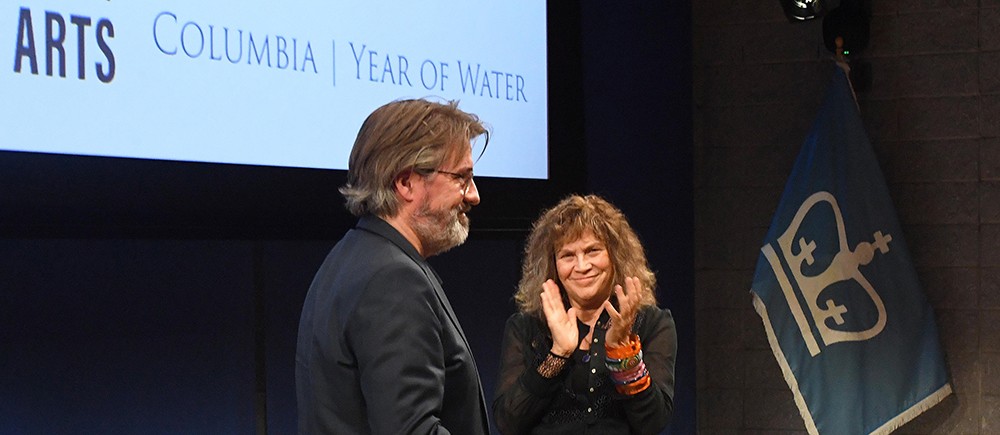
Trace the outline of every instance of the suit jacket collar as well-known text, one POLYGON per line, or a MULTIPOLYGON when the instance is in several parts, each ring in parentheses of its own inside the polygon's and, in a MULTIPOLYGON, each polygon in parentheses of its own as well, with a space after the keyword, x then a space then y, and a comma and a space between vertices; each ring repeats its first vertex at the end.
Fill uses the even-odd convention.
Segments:
MULTIPOLYGON (((360 218, 355 228, 382 236, 397 246, 410 257, 429 275, 436 279, 437 285, 434 289, 452 324, 456 328, 471 356, 472 349, 455 313, 442 288, 442 280, 426 260, 421 256, 413 245, 396 229, 382 218, 372 215, 365 215, 360 218)), ((480 408, 484 424, 488 424, 488 413, 484 393, 474 358, 472 363, 477 375, 480 393, 480 408)))
MULTIPOLYGON (((358 221, 356 228, 382 236, 397 246, 417 263, 421 265, 427 265, 426 259, 422 257, 413 245, 394 227, 382 218, 372 215, 364 215, 358 221)), ((440 279, 434 271, 434 275, 440 284, 440 279)))

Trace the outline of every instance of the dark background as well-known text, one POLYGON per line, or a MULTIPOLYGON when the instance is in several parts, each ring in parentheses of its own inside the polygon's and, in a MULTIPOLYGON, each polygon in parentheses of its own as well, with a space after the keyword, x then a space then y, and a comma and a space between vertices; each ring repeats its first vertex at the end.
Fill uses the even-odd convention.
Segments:
MULTIPOLYGON (((1000 434, 1000 56, 1000 2, 993 0, 870 1, 870 42, 865 50, 851 52, 851 67, 869 71, 870 83, 855 81, 861 116, 889 189, 915 269, 934 312, 954 393, 892 434, 1000 434)), ((807 434, 803 422, 748 293, 762 245, 788 177, 833 73, 831 57, 823 42, 824 19, 791 24, 776 1, 750 2, 702 0, 692 3, 695 178, 695 251, 698 429, 700 434, 807 434)), ((828 8, 841 2, 824 2, 828 8)))
MULTIPOLYGON (((0 434, 85 433, 294 433, 294 342, 301 302, 314 272, 329 249, 354 220, 345 214, 335 188, 343 181, 342 172, 28 154, 0 152, 0 232, 0 434)), ((693 180, 691 68, 691 10, 685 1, 640 6, 586 2, 577 6, 561 6, 550 15, 551 182, 477 178, 484 204, 472 212, 473 232, 468 243, 432 260, 470 339, 488 396, 492 396, 504 320, 515 310, 511 298, 518 278, 523 241, 529 222, 567 192, 599 192, 625 211, 645 244, 652 267, 657 272, 661 305, 674 311, 679 335, 675 421, 669 433, 695 433, 693 180)))

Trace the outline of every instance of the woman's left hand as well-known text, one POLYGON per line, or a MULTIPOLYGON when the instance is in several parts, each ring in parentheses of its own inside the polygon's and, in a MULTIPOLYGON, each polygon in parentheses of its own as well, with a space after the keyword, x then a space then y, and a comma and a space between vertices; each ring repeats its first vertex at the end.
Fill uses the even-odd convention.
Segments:
POLYGON ((626 277, 624 291, 621 285, 615 285, 614 289, 620 309, 615 309, 610 300, 604 302, 604 307, 609 313, 611 320, 611 324, 605 336, 607 346, 617 347, 626 346, 630 336, 635 317, 640 305, 641 295, 641 281, 636 277, 626 277))

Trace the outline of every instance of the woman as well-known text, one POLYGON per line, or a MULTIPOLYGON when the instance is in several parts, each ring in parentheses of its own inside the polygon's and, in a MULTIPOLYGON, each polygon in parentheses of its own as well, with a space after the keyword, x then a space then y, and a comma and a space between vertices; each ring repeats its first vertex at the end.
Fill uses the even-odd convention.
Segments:
POLYGON ((515 298, 520 310, 507 320, 503 344, 499 383, 493 405, 494 417, 502 434, 658 434, 672 417, 676 334, 671 313, 656 307, 654 274, 650 271, 643 248, 621 211, 600 197, 572 195, 545 212, 534 225, 526 246, 521 278, 515 298))

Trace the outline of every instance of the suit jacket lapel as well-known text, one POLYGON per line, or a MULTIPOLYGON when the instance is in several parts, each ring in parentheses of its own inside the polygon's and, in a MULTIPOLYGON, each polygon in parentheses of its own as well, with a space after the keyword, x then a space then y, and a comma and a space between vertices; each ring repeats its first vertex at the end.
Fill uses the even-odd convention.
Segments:
MULTIPOLYGON (((356 228, 377 234, 384 237, 404 251, 428 276, 439 302, 443 306, 452 326, 457 330, 469 354, 473 356, 471 347, 463 330, 443 289, 442 281, 437 273, 405 238, 394 228, 382 219, 375 216, 368 215, 361 218, 357 224, 356 228)), ((479 388, 481 411, 484 424, 488 425, 488 413, 483 388, 474 356, 472 362, 479 388)))

